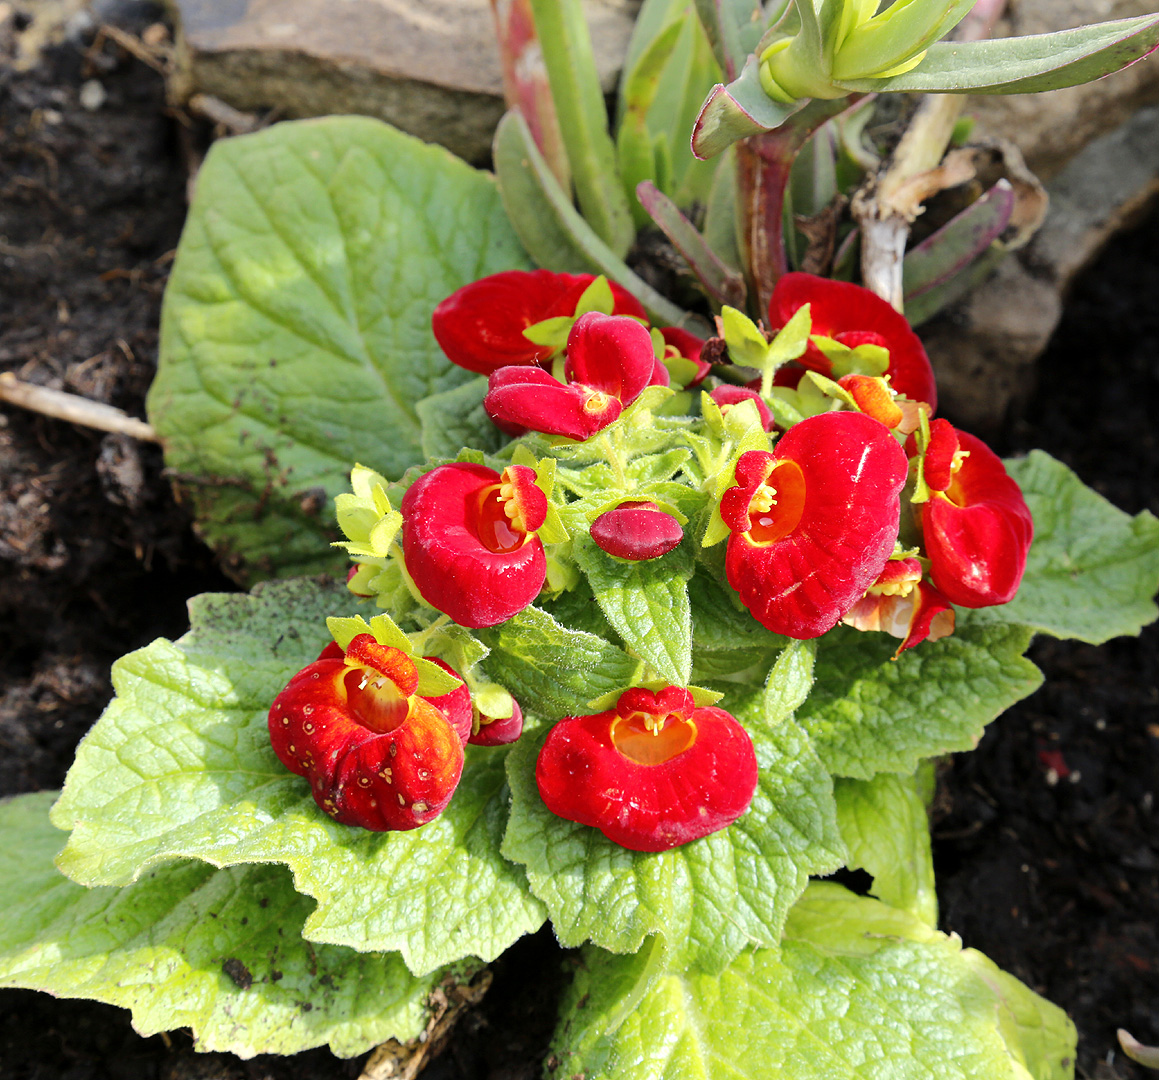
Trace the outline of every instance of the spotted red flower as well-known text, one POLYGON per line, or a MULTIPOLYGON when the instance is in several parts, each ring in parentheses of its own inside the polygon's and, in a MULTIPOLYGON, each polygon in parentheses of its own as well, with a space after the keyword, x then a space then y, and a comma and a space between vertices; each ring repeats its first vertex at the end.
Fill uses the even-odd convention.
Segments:
POLYGON ((925 458, 924 475, 932 494, 928 502, 920 505, 921 524, 933 585, 952 603, 971 608, 1002 604, 1012 600, 1022 579, 1033 534, 1033 520, 1018 484, 1007 473, 1000 458, 981 440, 940 420, 931 425, 931 439, 925 458))
MULTIPOLYGON (((783 275, 775 287, 770 302, 769 320, 772 330, 780 330, 805 303, 810 304, 812 322, 811 335, 831 338, 851 349, 864 344, 878 345, 889 350, 888 376, 894 390, 912 400, 926 402, 936 411, 936 386, 931 365, 921 342, 903 315, 871 291, 860 286, 799 272, 783 275)), ((846 372, 833 373, 833 364, 813 341, 798 362, 824 375, 836 377, 846 372)))
POLYGON ((438 467, 422 477, 407 490, 400 507, 403 516, 402 545, 406 566, 424 600, 463 626, 475 628, 501 623, 528 605, 538 595, 546 577, 546 556, 536 532, 546 519, 547 498, 536 485, 536 472, 525 466, 507 466, 502 475, 481 465, 457 463, 438 467))
POLYGON ((741 455, 736 467, 736 485, 725 492, 719 511, 731 531, 726 556, 726 575, 752 614, 768 629, 800 639, 816 637, 830 629, 864 594, 881 573, 894 548, 900 517, 899 494, 907 476, 907 460, 900 446, 880 423, 860 413, 838 412, 818 415, 796 424, 777 443, 774 452, 751 451, 741 455))
POLYGON ((683 540, 683 531, 678 521, 671 515, 660 510, 655 503, 644 501, 625 501, 615 508, 600 515, 591 525, 590 536, 603 551, 616 557, 633 561, 641 561, 656 558, 674 549, 683 540))
POLYGON ((888 561, 877 581, 843 618, 844 623, 864 631, 882 631, 902 639, 895 656, 927 639, 935 641, 952 633, 955 625, 955 614, 948 601, 931 585, 923 580, 921 562, 915 558, 888 561))
POLYGON ((562 436, 582 442, 615 421, 645 388, 653 377, 655 358, 649 330, 633 319, 590 312, 580 318, 569 334, 564 372, 568 383, 564 384, 540 368, 511 366, 492 372, 483 407, 497 424, 514 425, 545 434, 562 436))
POLYGON ((430 821, 446 807, 458 783, 463 765, 462 741, 435 703, 417 695, 418 674, 413 660, 400 650, 380 644, 369 634, 359 634, 345 650, 329 645, 317 660, 297 673, 275 700, 267 718, 272 745, 281 762, 295 774, 308 778, 316 803, 336 821, 377 831, 413 829, 430 821))
MULTIPOLYGON (((432 328, 439 345, 452 362, 471 371, 487 374, 508 365, 535 365, 551 356, 551 346, 536 345, 523 335, 524 329, 549 318, 572 315, 582 294, 595 279, 593 275, 562 274, 540 269, 535 271, 508 271, 489 276, 462 287, 436 307, 432 317, 432 328)), ((619 285, 610 283, 614 301, 613 313, 646 319, 646 313, 637 300, 619 285)))
POLYGON ((738 722, 721 708, 696 707, 689 691, 670 686, 656 692, 640 688, 625 691, 614 708, 594 715, 564 718, 552 728, 537 760, 536 779, 543 802, 558 816, 597 828, 614 843, 636 851, 662 851, 692 841, 729 826, 748 809, 757 783, 757 763, 750 738, 738 722))

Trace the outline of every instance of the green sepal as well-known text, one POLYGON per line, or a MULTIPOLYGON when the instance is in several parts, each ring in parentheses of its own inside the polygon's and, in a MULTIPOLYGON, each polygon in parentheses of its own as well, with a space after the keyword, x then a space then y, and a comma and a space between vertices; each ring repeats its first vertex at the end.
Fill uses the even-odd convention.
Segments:
POLYGON ((547 500, 546 518, 536 533, 543 544, 560 544, 569 541, 569 534, 560 518, 559 509, 553 499, 557 470, 557 460, 552 457, 538 458, 524 444, 518 444, 512 456, 512 464, 531 468, 536 474, 536 485, 543 493, 547 500))
POLYGON ((368 633, 381 645, 398 649, 410 658, 417 670, 419 680, 415 693, 423 698, 440 697, 453 691, 462 685, 462 680, 450 674, 438 665, 425 659, 416 653, 414 643, 387 614, 382 613, 373 617, 368 624, 361 615, 350 617, 330 617, 326 620, 328 628, 337 643, 345 651, 356 636, 368 633))
POLYGON ((924 467, 926 452, 929 446, 931 436, 930 431, 929 416, 925 409, 920 409, 919 414, 919 425, 913 434, 916 446, 916 468, 914 488, 909 501, 915 505, 927 502, 933 496, 924 476, 924 467))
POLYGON ((352 558, 385 560, 396 535, 402 524, 402 515, 392 508, 385 490, 389 483, 381 474, 357 463, 351 471, 350 478, 352 493, 341 493, 334 499, 338 524, 348 539, 344 542, 334 542, 332 546, 343 548, 352 558))
POLYGON ((573 316, 555 316, 530 325, 523 330, 523 336, 533 344, 550 347, 554 356, 565 350, 570 332, 575 320, 573 316))
POLYGON ((875 377, 884 376, 889 367, 890 357, 888 349, 871 343, 867 343, 851 348, 832 338, 822 335, 812 335, 811 341, 832 364, 831 374, 834 379, 839 379, 849 374, 859 374, 875 377))
MULTIPOLYGON (((684 687, 692 696, 695 706, 699 708, 715 705, 725 696, 722 692, 705 687, 691 684, 684 687)), ((593 699, 587 704, 592 713, 603 712, 616 706, 620 696, 630 687, 623 687, 593 699)), ((671 685, 666 679, 652 679, 639 682, 638 686, 655 691, 659 691, 671 685)))
MULTIPOLYGON (((732 407, 722 421, 725 434, 732 436, 729 444, 733 449, 723 467, 717 469, 711 482, 712 508, 708 524, 701 541, 701 548, 712 547, 728 537, 731 531, 720 515, 720 502, 725 492, 734 485, 736 465, 741 455, 751 450, 770 450, 770 444, 753 401, 743 401, 732 407)), ((721 411, 707 393, 702 395, 702 408, 710 412, 714 408, 718 417, 721 411)))
POLYGON ((723 334, 732 361, 739 365, 763 370, 769 350, 769 343, 764 334, 748 316, 734 307, 726 305, 722 307, 720 316, 723 334))

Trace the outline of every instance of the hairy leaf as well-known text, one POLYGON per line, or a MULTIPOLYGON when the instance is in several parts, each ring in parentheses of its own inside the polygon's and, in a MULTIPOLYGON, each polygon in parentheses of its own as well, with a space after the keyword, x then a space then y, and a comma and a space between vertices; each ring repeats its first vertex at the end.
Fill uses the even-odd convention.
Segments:
POLYGON ((912 773, 921 759, 974 746, 986 724, 1041 685, 1042 677, 1036 667, 1023 657, 1032 633, 1026 627, 983 623, 963 612, 954 635, 907 650, 894 661, 895 642, 885 635, 837 627, 820 640, 812 695, 797 712, 797 719, 808 732, 828 769, 837 775, 868 779, 878 772, 912 773))
POLYGON ((328 637, 321 620, 328 611, 353 606, 341 587, 322 588, 316 581, 288 581, 261 586, 251 595, 206 595, 191 601, 192 630, 175 644, 162 639, 118 661, 112 673, 117 697, 82 743, 52 818, 57 827, 73 830, 57 865, 74 880, 85 885, 130 884, 154 866, 176 858, 197 858, 218 867, 251 862, 280 862, 292 869, 296 888, 319 902, 305 924, 305 938, 372 951, 398 951, 417 975, 470 955, 491 960, 520 936, 540 926, 543 908, 529 893, 522 873, 499 855, 508 802, 501 749, 470 747, 461 782, 448 808, 437 820, 410 832, 376 833, 336 824, 316 807, 306 780, 288 772, 272 753, 267 728, 268 706, 293 673, 315 658, 328 637))
POLYGON ((36 989, 58 996, 94 999, 131 1009, 135 1030, 144 1035, 190 1026, 200 1050, 226 1051, 247 1058, 259 1053, 291 1054, 323 1044, 342 1057, 354 1056, 389 1038, 414 1039, 427 1021, 426 996, 445 977, 469 977, 470 967, 414 978, 399 956, 304 942, 300 931, 314 904, 294 890, 290 874, 281 866, 246 866, 217 870, 197 861, 158 868, 126 888, 84 888, 64 878, 52 863, 65 837, 48 823, 48 809, 56 793, 46 792, 0 801, 0 899, 5 915, 0 931, 0 986, 36 989))

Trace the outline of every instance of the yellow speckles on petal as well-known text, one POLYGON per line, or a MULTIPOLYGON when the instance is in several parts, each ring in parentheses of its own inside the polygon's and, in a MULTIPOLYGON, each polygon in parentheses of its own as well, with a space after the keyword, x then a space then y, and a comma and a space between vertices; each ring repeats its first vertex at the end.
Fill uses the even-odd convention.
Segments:
POLYGON ((413 805, 412 809, 416 815, 425 813, 428 809, 428 805, 424 802, 420 801, 416 801, 413 805))
POLYGON ((392 769, 388 767, 385 767, 378 773, 379 777, 385 781, 388 785, 392 783, 392 769))
POLYGON ((404 796, 400 793, 398 795, 398 799, 400 807, 405 807, 406 804, 404 796))

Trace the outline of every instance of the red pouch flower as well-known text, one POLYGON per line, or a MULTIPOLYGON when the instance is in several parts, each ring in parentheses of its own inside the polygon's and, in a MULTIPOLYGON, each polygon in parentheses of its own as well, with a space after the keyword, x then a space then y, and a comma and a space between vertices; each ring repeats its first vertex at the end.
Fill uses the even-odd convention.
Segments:
POLYGON ((730 825, 748 809, 758 780, 755 752, 748 734, 730 714, 716 707, 696 707, 689 691, 670 686, 656 692, 638 687, 622 693, 615 708, 595 715, 564 718, 552 728, 539 754, 535 777, 546 807, 560 817, 599 829, 609 840, 635 851, 662 851, 700 838, 730 825))
POLYGON ((698 387, 711 370, 711 365, 700 358, 705 341, 680 327, 664 327, 659 330, 666 346, 665 355, 676 355, 682 357, 695 365, 695 372, 690 380, 684 382, 684 389, 692 389, 698 387))
POLYGON ((841 620, 846 624, 863 631, 882 631, 902 639, 895 656, 927 639, 934 641, 953 633, 956 615, 948 601, 934 588, 922 579, 921 563, 916 557, 898 560, 890 559, 876 582, 841 620))
POLYGON ((328 646, 317 660, 297 673, 272 704, 267 722, 274 751, 287 769, 309 780, 316 803, 336 821, 377 831, 413 829, 430 821, 446 807, 459 781, 463 765, 462 741, 443 713, 430 701, 415 694, 419 678, 413 661, 401 650, 380 644, 369 634, 356 635, 344 654, 337 645, 328 646))
POLYGON ((536 532, 546 519, 547 499, 536 485, 536 472, 525 466, 507 466, 502 475, 481 465, 458 463, 440 466, 420 478, 407 490, 400 507, 403 516, 402 541, 405 564, 423 599, 464 627, 478 628, 503 622, 532 602, 542 588, 546 574, 546 555, 536 532))
POLYGON ((593 540, 601 549, 615 557, 633 561, 641 561, 656 558, 674 549, 683 540, 683 531, 678 521, 671 515, 659 510, 655 503, 644 501, 627 501, 597 517, 591 526, 590 533, 593 540))
POLYGON ((922 529, 933 585, 951 602, 970 609, 1006 603, 1013 599, 1022 578, 1034 531, 1032 518, 1018 484, 1008 475, 1000 458, 983 441, 940 420, 931 425, 931 440, 925 457, 924 474, 932 493, 928 502, 919 505, 922 529))
POLYGON ((633 319, 590 312, 579 318, 569 335, 565 365, 566 386, 541 368, 505 367, 492 374, 483 407, 498 425, 513 425, 549 435, 557 435, 583 442, 615 421, 651 381, 656 363, 649 330, 633 319))
POLYGON ((796 424, 777 443, 774 452, 750 451, 738 458, 735 486, 725 491, 719 512, 731 531, 726 554, 726 576, 754 617, 770 630, 800 639, 816 637, 834 626, 878 578, 894 549, 900 514, 899 495, 909 467, 902 449, 882 424, 858 412, 837 412, 818 415, 796 424))
MULTIPOLYGON (((773 330, 780 330, 805 303, 810 304, 812 322, 811 335, 831 338, 851 349, 864 344, 878 345, 889 351, 888 375, 893 389, 911 400, 927 402, 935 412, 937 402, 935 380, 930 362, 920 340, 904 317, 876 294, 860 286, 793 271, 779 278, 770 301, 769 322, 773 330)), ((846 372, 834 373, 832 363, 812 340, 799 363, 829 377, 838 377, 846 372)))
MULTIPOLYGON (((571 275, 541 269, 534 271, 509 271, 491 275, 462 287, 436 307, 432 316, 432 328, 439 345, 452 362, 469 370, 487 375, 507 365, 535 365, 551 356, 552 347, 534 344, 522 334, 526 328, 549 318, 572 315, 582 294, 595 279, 594 275, 571 275)), ((633 316, 646 320, 646 313, 638 301, 619 285, 609 282, 614 300, 614 314, 633 316)))
POLYGON ((512 700, 512 714, 507 717, 490 717, 480 714, 478 730, 471 734, 469 741, 472 745, 493 746, 505 745, 515 742, 521 736, 523 727, 523 715, 517 700, 512 700))

